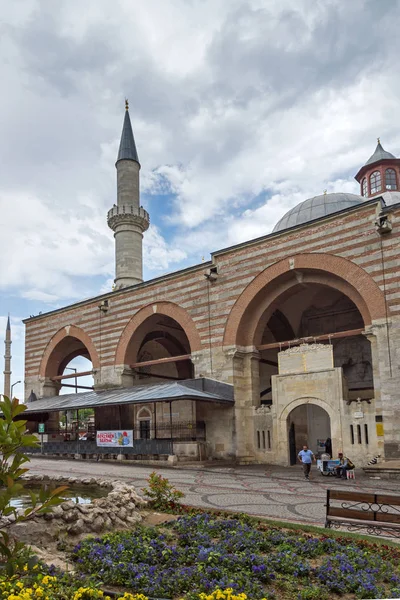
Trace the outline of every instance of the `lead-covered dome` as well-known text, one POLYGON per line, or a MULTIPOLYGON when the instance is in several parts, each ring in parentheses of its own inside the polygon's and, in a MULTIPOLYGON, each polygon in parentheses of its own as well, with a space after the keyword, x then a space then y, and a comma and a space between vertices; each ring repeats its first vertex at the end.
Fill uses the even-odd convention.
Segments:
POLYGON ((355 194, 347 193, 331 193, 324 194, 307 199, 290 210, 282 217, 274 227, 273 232, 281 231, 292 227, 312 221, 357 205, 366 200, 363 197, 355 194))

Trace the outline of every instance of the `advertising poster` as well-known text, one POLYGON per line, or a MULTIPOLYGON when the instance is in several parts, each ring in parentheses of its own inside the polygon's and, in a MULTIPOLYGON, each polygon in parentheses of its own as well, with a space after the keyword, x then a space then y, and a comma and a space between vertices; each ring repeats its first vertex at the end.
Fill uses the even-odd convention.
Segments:
POLYGON ((102 447, 133 447, 133 430, 116 430, 114 431, 97 431, 96 440, 97 446, 102 447))

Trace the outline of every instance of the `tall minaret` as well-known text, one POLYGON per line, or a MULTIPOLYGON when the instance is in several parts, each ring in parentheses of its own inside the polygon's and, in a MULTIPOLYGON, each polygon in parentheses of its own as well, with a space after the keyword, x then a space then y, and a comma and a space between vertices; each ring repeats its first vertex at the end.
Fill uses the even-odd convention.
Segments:
POLYGON ((7 324, 6 328, 5 345, 5 353, 4 357, 5 361, 4 376, 4 395, 10 398, 11 384, 11 336, 10 317, 8 316, 7 324))
POLYGON ((142 248, 143 232, 149 228, 149 215, 140 204, 139 179, 140 166, 130 120, 128 100, 124 106, 126 108, 118 156, 116 161, 117 177, 117 203, 108 213, 108 225, 114 231, 116 268, 115 285, 117 289, 122 288, 142 282, 142 248))

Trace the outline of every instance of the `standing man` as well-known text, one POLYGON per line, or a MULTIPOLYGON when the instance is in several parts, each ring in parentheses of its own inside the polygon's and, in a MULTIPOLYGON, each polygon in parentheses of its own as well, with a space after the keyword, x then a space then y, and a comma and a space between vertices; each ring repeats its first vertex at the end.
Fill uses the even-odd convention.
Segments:
POLYGON ((303 449, 299 452, 298 457, 303 466, 303 470, 305 479, 309 482, 309 478, 311 467, 312 462, 315 461, 315 457, 313 453, 308 447, 307 445, 303 445, 303 449))

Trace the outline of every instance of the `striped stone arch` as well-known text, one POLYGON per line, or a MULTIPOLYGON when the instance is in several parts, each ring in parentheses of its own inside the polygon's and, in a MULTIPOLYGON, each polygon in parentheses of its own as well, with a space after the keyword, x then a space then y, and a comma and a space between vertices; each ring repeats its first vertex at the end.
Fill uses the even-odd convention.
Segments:
POLYGON ((262 334, 260 324, 265 325, 276 306, 276 302, 292 294, 296 287, 304 283, 318 283, 339 290, 350 299, 357 307, 364 321, 364 326, 370 325, 372 321, 385 318, 386 310, 384 294, 369 274, 356 264, 344 258, 329 254, 321 253, 302 253, 286 258, 272 265, 259 274, 244 290, 233 307, 227 321, 224 334, 224 346, 250 346, 260 344, 262 334))
POLYGON ((41 361, 39 373, 40 377, 49 377, 58 375, 70 360, 77 356, 82 355, 82 346, 84 346, 87 352, 87 357, 91 360, 93 369, 100 369, 100 362, 98 353, 90 336, 82 329, 74 325, 67 325, 58 331, 51 339, 47 345, 41 361))
MULTIPOLYGON (((117 347, 115 358, 115 365, 120 365, 124 364, 128 346, 140 326, 150 317, 155 314, 162 316, 167 316, 175 320, 182 328, 189 342, 191 353, 201 349, 201 341, 200 336, 192 319, 188 312, 177 304, 170 302, 163 301, 153 303, 146 306, 139 310, 131 319, 126 326, 122 334, 117 347)), ((139 351, 140 340, 138 340, 137 349, 139 351)))

